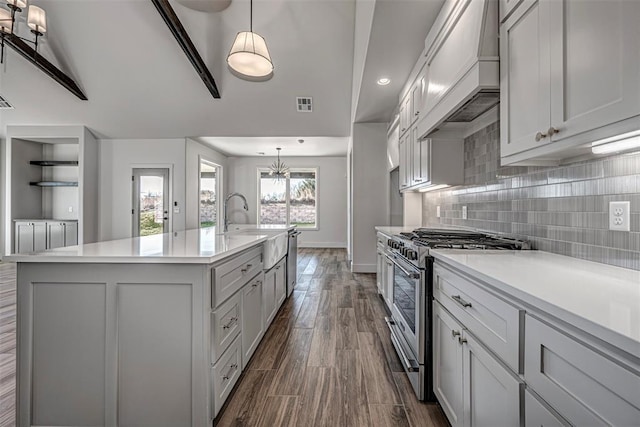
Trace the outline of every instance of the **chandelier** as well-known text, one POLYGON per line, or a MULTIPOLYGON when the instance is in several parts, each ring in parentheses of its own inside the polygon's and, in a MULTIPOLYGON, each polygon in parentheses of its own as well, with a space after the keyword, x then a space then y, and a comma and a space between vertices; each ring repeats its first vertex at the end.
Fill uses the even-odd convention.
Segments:
POLYGON ((252 22, 252 6, 253 0, 250 0, 250 31, 244 31, 237 33, 236 37, 228 55, 227 60, 229 67, 240 76, 251 79, 269 77, 273 71, 273 64, 264 38, 253 31, 252 22))
POLYGON ((14 33, 17 12, 21 12, 27 5, 26 0, 5 0, 10 11, 5 9, 0 9, 0 32, 1 42, 0 63, 3 63, 4 51, 5 37, 10 36, 16 37, 24 41, 34 44, 35 49, 37 52, 38 42, 38 38, 43 36, 47 32, 46 13, 42 8, 31 4, 28 9, 27 20, 27 24, 31 32, 35 37, 34 41, 18 36, 14 33))
POLYGON ((280 159, 280 152, 281 148, 279 147, 275 149, 278 151, 277 156, 277 160, 270 167, 269 175, 273 177, 278 181, 282 179, 288 178, 290 175, 289 167, 286 166, 280 159))

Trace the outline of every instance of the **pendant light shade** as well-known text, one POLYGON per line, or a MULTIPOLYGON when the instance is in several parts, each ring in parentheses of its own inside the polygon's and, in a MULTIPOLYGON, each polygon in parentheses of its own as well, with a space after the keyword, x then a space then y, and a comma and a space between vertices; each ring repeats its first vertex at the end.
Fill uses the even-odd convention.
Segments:
POLYGON ((269 75, 273 70, 273 66, 266 43, 264 38, 257 33, 244 31, 246 32, 238 32, 227 59, 229 66, 235 71, 241 74, 252 77, 263 77, 269 75))
POLYGON ((6 0, 6 3, 10 5, 21 9, 25 8, 27 4, 25 0, 6 0))
POLYGON ((253 31, 252 24, 253 0, 250 0, 250 31, 244 31, 237 34, 228 56, 227 61, 230 68, 235 72, 241 75, 252 78, 260 78, 269 76, 273 71, 274 67, 264 38, 253 31))
POLYGON ((11 13, 6 9, 0 9, 0 31, 6 33, 11 34, 12 32, 12 22, 11 13))
POLYGON ((27 21, 28 25, 33 31, 41 34, 46 33, 47 29, 46 24, 46 15, 45 11, 41 8, 34 5, 30 5, 28 11, 28 16, 27 21))

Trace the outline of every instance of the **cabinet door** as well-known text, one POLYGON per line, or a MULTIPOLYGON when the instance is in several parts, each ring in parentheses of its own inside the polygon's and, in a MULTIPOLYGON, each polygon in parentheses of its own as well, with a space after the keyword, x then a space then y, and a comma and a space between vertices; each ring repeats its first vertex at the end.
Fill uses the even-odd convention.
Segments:
POLYGON ((378 250, 377 253, 376 274, 376 282, 378 293, 381 294, 383 293, 382 288, 382 266, 384 262, 384 256, 380 250, 378 250))
POLYGON ((48 243, 47 238, 47 231, 45 222, 33 222, 33 233, 34 239, 33 243, 34 247, 34 252, 40 252, 44 251, 48 249, 47 244, 48 243))
POLYGON ((275 311, 276 313, 286 298, 286 274, 285 261, 283 260, 275 266, 276 273, 275 274, 275 288, 276 306, 275 311))
POLYGON ((400 135, 402 136, 407 129, 408 126, 406 122, 407 117, 406 112, 406 106, 403 99, 399 107, 399 121, 400 135))
POLYGON ((52 249, 66 246, 65 245, 65 224, 60 222, 47 222, 46 225, 47 245, 47 249, 52 249))
POLYGON ((552 140, 560 140, 635 116, 640 115, 640 12, 640 2, 625 0, 607 0, 573 1, 564 0, 549 2, 551 9, 551 124, 559 133, 552 135, 552 140))
POLYGON ((65 222, 65 246, 74 246, 78 244, 78 222, 65 222))
POLYGON ((550 1, 526 0, 501 27, 500 48, 501 98, 500 103, 501 125, 501 157, 511 155, 550 143, 550 138, 546 137, 536 139, 536 135, 545 133, 550 126, 550 40, 549 35, 550 1))
POLYGON ((411 131, 412 157, 412 184, 416 185, 420 184, 425 181, 422 175, 422 148, 421 141, 418 137, 417 127, 413 127, 411 131))
POLYGON ((464 425, 463 376, 463 350, 461 341, 463 328, 438 302, 433 301, 433 382, 434 392, 446 415, 452 427, 459 427, 464 425))
POLYGON ((431 159, 431 139, 424 139, 420 141, 420 175, 423 182, 427 182, 431 181, 430 173, 431 159))
POLYGON ((525 409, 525 427, 562 427, 569 426, 569 424, 551 410, 546 407, 527 390, 525 393, 524 405, 525 409))
POLYGON ((386 303, 388 308, 391 310, 393 303, 393 292, 394 274, 394 270, 393 263, 389 260, 385 258, 385 271, 386 275, 385 280, 386 287, 385 298, 386 303))
POLYGON ((400 191, 408 187, 409 183, 407 178, 408 174, 407 153, 407 140, 405 137, 401 137, 399 141, 399 173, 400 191))
POLYGON ((264 280, 262 292, 263 298, 263 318, 265 327, 269 326, 275 316, 276 310, 276 271, 274 267, 264 275, 264 280))
POLYGON ((518 426, 520 422, 520 395, 523 389, 521 382, 491 355, 471 336, 465 331, 463 335, 463 355, 464 399, 465 405, 464 416, 465 426, 518 426), (495 402, 501 402, 497 406, 495 402))
POLYGON ((407 132, 405 136, 405 153, 406 159, 405 161, 407 166, 405 170, 406 175, 405 180, 408 186, 413 186, 413 146, 411 136, 411 132, 407 132))
POLYGON ((258 345, 263 335, 264 327, 262 312, 263 275, 259 275, 242 289, 242 367, 246 367, 250 359, 258 345))
POLYGON ((14 253, 27 253, 34 252, 34 233, 33 224, 29 222, 16 222, 15 225, 14 240, 15 238, 14 253))

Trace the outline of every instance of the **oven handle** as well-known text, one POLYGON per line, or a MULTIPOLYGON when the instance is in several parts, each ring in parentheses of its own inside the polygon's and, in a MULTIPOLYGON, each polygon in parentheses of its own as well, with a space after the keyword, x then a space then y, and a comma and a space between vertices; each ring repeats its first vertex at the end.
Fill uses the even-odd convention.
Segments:
POLYGON ((390 337, 395 348, 401 359, 403 364, 408 372, 419 372, 419 365, 415 364, 413 360, 409 359, 404 352, 402 347, 395 336, 393 329, 395 322, 392 318, 385 317, 385 321, 390 331, 390 337))
POLYGON ((410 272, 402 266, 397 262, 396 258, 393 258, 385 254, 386 257, 393 262, 393 264, 397 267, 406 275, 413 279, 418 279, 420 278, 420 274, 415 272, 410 272))

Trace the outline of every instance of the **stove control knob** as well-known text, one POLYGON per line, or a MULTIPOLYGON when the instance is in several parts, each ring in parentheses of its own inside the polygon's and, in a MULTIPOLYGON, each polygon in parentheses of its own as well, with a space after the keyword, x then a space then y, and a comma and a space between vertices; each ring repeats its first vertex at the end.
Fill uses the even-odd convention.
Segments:
POLYGON ((406 247, 401 247, 400 249, 400 253, 404 256, 406 257, 407 255, 407 251, 408 251, 406 247))
POLYGON ((417 252, 414 250, 409 250, 408 249, 406 257, 407 256, 409 260, 417 260, 417 252))
POLYGON ((387 245, 388 247, 392 247, 393 241, 390 239, 387 240, 387 245))

